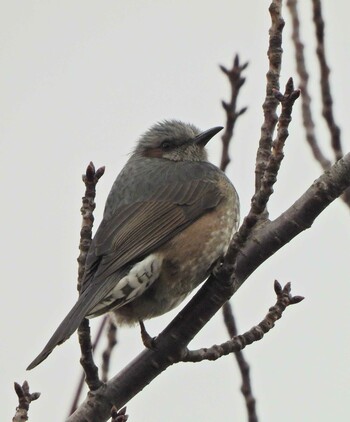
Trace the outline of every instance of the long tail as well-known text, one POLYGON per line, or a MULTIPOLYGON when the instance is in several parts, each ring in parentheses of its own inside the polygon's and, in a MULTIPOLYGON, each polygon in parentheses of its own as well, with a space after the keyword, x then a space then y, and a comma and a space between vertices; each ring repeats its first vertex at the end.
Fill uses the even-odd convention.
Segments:
POLYGON ((61 344, 69 338, 77 329, 84 318, 95 305, 100 302, 113 287, 118 279, 117 278, 113 280, 108 280, 104 283, 93 283, 80 295, 78 300, 71 310, 61 323, 39 355, 33 360, 27 368, 27 370, 31 370, 45 360, 55 347, 61 344))

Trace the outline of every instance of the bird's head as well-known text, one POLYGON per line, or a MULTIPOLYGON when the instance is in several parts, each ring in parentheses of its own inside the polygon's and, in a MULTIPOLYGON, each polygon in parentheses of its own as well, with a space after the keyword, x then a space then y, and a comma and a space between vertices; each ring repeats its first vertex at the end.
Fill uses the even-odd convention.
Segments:
POLYGON ((149 130, 142 135, 135 149, 136 154, 146 157, 164 158, 173 161, 207 161, 207 153, 205 147, 209 140, 223 128, 221 127, 215 127, 203 132, 198 129, 194 125, 175 120, 166 120, 152 126, 149 130))

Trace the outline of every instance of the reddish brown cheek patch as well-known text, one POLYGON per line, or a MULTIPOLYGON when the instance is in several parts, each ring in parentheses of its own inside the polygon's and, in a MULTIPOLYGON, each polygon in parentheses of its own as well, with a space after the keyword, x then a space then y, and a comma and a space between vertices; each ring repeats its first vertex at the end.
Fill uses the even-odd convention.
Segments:
POLYGON ((145 157, 150 157, 161 158, 163 156, 163 152, 161 148, 151 148, 146 150, 145 150, 142 155, 145 157))

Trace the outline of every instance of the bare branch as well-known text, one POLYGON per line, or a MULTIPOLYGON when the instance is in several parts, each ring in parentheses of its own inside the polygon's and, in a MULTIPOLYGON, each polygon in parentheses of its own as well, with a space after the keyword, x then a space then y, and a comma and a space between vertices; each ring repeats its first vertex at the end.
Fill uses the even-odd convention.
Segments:
POLYGON ((222 306, 239 288, 258 266, 300 233, 310 227, 319 214, 350 185, 350 153, 334 164, 328 171, 318 178, 306 192, 287 210, 275 220, 256 227, 240 252, 237 256, 234 277, 224 271, 220 273, 220 279, 212 275, 192 299, 156 339, 156 348, 145 350, 117 375, 97 390, 89 393, 87 398, 72 416, 68 417, 69 422, 83 421, 87 422, 104 421, 108 419, 110 415, 111 403, 120 408, 172 364, 181 360, 185 354, 187 346, 193 338, 222 306))
MULTIPOLYGON (((323 105, 322 114, 326 121, 331 137, 331 145, 335 155, 336 160, 340 159, 343 155, 343 151, 341 143, 341 135, 339 126, 335 122, 333 110, 333 99, 332 97, 329 74, 330 76, 330 69, 327 63, 324 39, 324 30, 325 26, 322 14, 321 0, 313 0, 313 18, 315 26, 317 45, 316 51, 319 62, 321 78, 320 79, 322 101, 323 105)), ((350 207, 350 189, 346 189, 342 196, 343 201, 350 207)))
POLYGON ((332 163, 324 156, 317 142, 315 131, 315 126, 311 110, 311 99, 308 88, 309 75, 306 68, 304 53, 304 46, 301 40, 300 33, 300 24, 297 6, 297 0, 288 0, 287 3, 292 19, 292 28, 293 26, 292 38, 295 48, 296 65, 300 80, 300 84, 302 107, 302 113, 303 123, 306 133, 306 138, 309 145, 315 158, 321 165, 324 170, 328 169, 332 163))
POLYGON ((111 412, 111 422, 125 422, 128 420, 128 416, 126 413, 126 407, 124 407, 118 411, 116 407, 114 406, 113 405, 111 412))
MULTIPOLYGON (((78 290, 80 293, 84 272, 86 257, 91 243, 92 235, 92 229, 94 220, 93 213, 95 206, 96 185, 104 173, 104 167, 99 168, 96 172, 92 162, 91 161, 87 168, 86 173, 82 178, 86 188, 85 195, 82 200, 83 204, 81 209, 82 219, 82 226, 80 234, 80 254, 78 258, 79 267, 78 276, 78 290)), ((86 382, 90 390, 95 390, 99 388, 101 384, 101 382, 98 377, 98 369, 94 363, 93 358, 90 331, 89 323, 87 319, 84 319, 78 329, 79 342, 81 350, 81 357, 80 361, 86 375, 86 382)))
MULTIPOLYGON (((82 227, 80 233, 80 242, 79 247, 80 253, 78 259, 78 282, 77 289, 80 291, 85 269, 85 264, 87 255, 92 239, 92 231, 94 220, 93 212, 95 208, 96 185, 104 173, 106 167, 102 167, 96 170, 94 164, 90 162, 82 179, 85 185, 85 194, 82 200, 81 215, 82 213, 82 227)), ((77 408, 82 391, 86 373, 90 374, 85 378, 90 389, 95 389, 99 387, 100 381, 98 377, 98 370, 93 360, 92 353, 96 347, 101 336, 107 317, 102 319, 93 345, 91 345, 90 329, 88 320, 83 321, 82 325, 78 329, 79 342, 81 346, 81 362, 84 372, 78 385, 70 410, 71 415, 77 408)))
POLYGON ((106 348, 102 355, 102 374, 101 379, 102 377, 102 382, 107 382, 108 378, 109 365, 112 351, 117 343, 117 336, 116 338, 117 331, 117 327, 114 323, 111 318, 108 317, 108 322, 107 335, 108 343, 106 348))
POLYGON ((241 65, 239 61, 239 56, 236 54, 233 64, 232 69, 229 70, 220 64, 220 68, 228 78, 231 90, 231 98, 229 103, 222 101, 222 105, 226 113, 226 119, 225 130, 222 136, 223 149, 220 167, 221 171, 225 171, 227 166, 231 160, 229 154, 229 145, 232 139, 234 127, 237 119, 240 115, 244 114, 247 108, 245 107, 237 111, 237 99, 241 88, 245 82, 245 78, 241 76, 243 71, 247 68, 248 64, 247 62, 241 65))
POLYGON ((247 261, 238 256, 236 271, 235 290, 245 281, 247 274, 249 274, 257 268, 255 264, 259 265, 301 232, 311 227, 314 221, 317 217, 329 204, 343 193, 350 185, 350 173, 346 174, 350 169, 350 153, 348 153, 342 159, 338 161, 326 172, 316 180, 310 187, 292 206, 273 221, 270 221, 257 228, 251 235, 240 255, 249 255, 251 259, 247 261), (240 262, 246 262, 243 267, 240 262), (260 247, 264 244, 264 248, 260 247))
POLYGON ((288 129, 291 119, 292 110, 294 103, 300 96, 300 90, 294 90, 294 85, 291 77, 286 84, 285 93, 283 94, 275 90, 274 91, 275 96, 281 104, 282 108, 281 113, 278 119, 277 136, 272 145, 272 152, 266 168, 262 183, 262 191, 266 192, 262 199, 266 204, 273 191, 273 186, 277 179, 277 175, 282 161, 284 157, 283 149, 287 138, 289 135, 288 129))
POLYGON ((290 78, 286 85, 285 94, 282 94, 276 90, 273 90, 274 95, 279 102, 281 102, 282 110, 278 122, 278 126, 277 137, 271 146, 271 153, 267 162, 264 167, 264 173, 259 185, 259 189, 254 195, 251 202, 251 207, 240 228, 234 236, 232 240, 225 258, 225 265, 220 268, 218 272, 227 271, 231 274, 234 267, 234 263, 238 254, 246 242, 257 223, 263 224, 267 221, 264 215, 267 203, 273 191, 273 186, 277 179, 277 176, 283 156, 283 149, 288 133, 288 126, 291 120, 291 115, 293 104, 300 94, 300 90, 294 90, 293 80, 290 78))
MULTIPOLYGON (((256 401, 252 389, 250 377, 250 368, 242 350, 238 350, 234 352, 234 353, 240 372, 242 380, 241 391, 245 400, 249 422, 257 422, 258 420, 256 409, 256 401)), ((234 338, 238 334, 234 316, 230 302, 229 301, 224 304, 223 309, 223 314, 226 327, 230 338, 234 338)))
POLYGON ((330 69, 327 63, 324 40, 324 23, 322 15, 321 0, 313 0, 313 18, 315 26, 317 45, 316 51, 319 62, 321 77, 320 79, 323 109, 322 113, 327 123, 331 136, 331 143, 335 156, 336 160, 340 159, 343 155, 340 136, 340 127, 335 123, 333 111, 333 101, 332 97, 329 77, 330 69))
MULTIPOLYGON (((85 374, 83 371, 78 385, 70 410, 69 415, 71 414, 77 409, 82 392, 84 384, 85 378, 85 374)), ((95 339, 92 345, 92 350, 94 351, 95 350, 100 339, 107 321, 109 318, 106 314, 103 318, 97 331, 95 339)))
POLYGON ((91 161, 86 169, 86 173, 82 177, 86 189, 85 194, 82 200, 81 215, 82 213, 82 225, 80 233, 80 240, 79 247, 80 253, 77 259, 79 265, 78 272, 78 280, 77 288, 80 293, 81 283, 84 275, 86 258, 92 239, 92 231, 94 220, 93 212, 96 205, 94 201, 96 194, 96 186, 99 180, 103 175, 106 167, 101 167, 96 171, 93 163, 91 161))
POLYGON ((275 280, 275 290, 277 298, 276 304, 270 308, 268 313, 260 323, 245 333, 237 336, 226 342, 219 345, 215 345, 209 348, 205 348, 196 350, 187 350, 185 355, 183 356, 182 361, 187 362, 200 362, 204 360, 216 360, 225 355, 243 350, 246 346, 262 339, 274 326, 276 321, 281 318, 284 311, 290 305, 298 303, 303 300, 303 296, 291 296, 291 284, 289 283, 282 289, 279 283, 275 280))
POLYGON ((85 380, 90 390, 95 390, 99 388, 102 383, 98 376, 98 369, 94 362, 93 357, 93 347, 92 349, 90 330, 89 321, 85 318, 80 325, 78 329, 78 334, 81 351, 81 355, 80 362, 84 370, 85 376, 85 380))
POLYGON ((30 393, 29 389, 29 385, 27 381, 23 382, 22 386, 16 382, 14 384, 14 388, 18 398, 18 406, 16 410, 15 416, 13 417, 12 422, 22 422, 28 420, 28 413, 29 407, 31 402, 38 399, 40 396, 40 392, 30 393))
MULTIPOLYGON (((304 46, 300 37, 300 23, 296 0, 288 0, 287 5, 289 8, 292 19, 293 30, 292 37, 295 47, 295 53, 298 75, 299 73, 302 105, 302 113, 303 123, 306 133, 306 139, 311 149, 315 159, 318 161, 324 170, 328 169, 331 165, 331 161, 326 158, 322 152, 316 137, 315 130, 315 126, 310 106, 311 102, 311 98, 308 89, 308 85, 309 75, 306 68, 304 53, 304 46)), ((324 25, 319 4, 314 5, 314 18, 316 29, 316 35, 320 40, 317 49, 321 71, 321 92, 323 100, 323 112, 326 117, 332 138, 333 139, 331 143, 335 152, 336 158, 342 151, 340 141, 340 131, 334 121, 332 107, 332 100, 329 81, 329 69, 326 62, 323 37, 324 33, 324 25), (324 75, 327 75, 326 80, 323 80, 324 75)), ((350 189, 346 189, 342 196, 343 201, 350 207, 350 189)))
POLYGON ((272 90, 279 90, 279 81, 282 58, 282 32, 285 24, 281 14, 282 0, 273 0, 269 8, 271 19, 270 35, 268 52, 269 64, 269 69, 267 73, 266 97, 263 105, 264 117, 264 121, 261 130, 261 137, 259 143, 259 148, 257 152, 255 175, 255 192, 257 193, 260 189, 261 182, 264 174, 267 163, 271 154, 271 148, 274 130, 278 120, 276 112, 278 102, 272 90))
MULTIPOLYGON (((276 180, 279 166, 275 165, 282 160, 283 155, 279 154, 278 160, 275 154, 272 153, 272 139, 275 127, 278 121, 276 110, 279 102, 285 97, 290 99, 285 101, 285 106, 283 110, 283 102, 280 126, 284 131, 283 135, 288 133, 286 129, 290 121, 290 115, 292 106, 295 100, 299 95, 298 91, 294 91, 292 80, 287 84, 284 96, 279 93, 279 75, 281 66, 282 54, 282 32, 284 25, 284 21, 281 15, 281 0, 276 0, 271 3, 269 10, 272 22, 270 30, 270 37, 268 53, 269 61, 269 70, 267 74, 267 80, 266 97, 263 106, 265 118, 261 131, 261 137, 256 159, 256 184, 255 193, 252 199, 250 211, 244 220, 238 232, 235 234, 225 258, 225 265, 218 270, 221 272, 227 271, 225 276, 232 273, 237 255, 247 240, 252 230, 258 222, 263 223, 267 218, 267 210, 266 205, 273 191, 273 185, 276 180)), ((284 144, 284 140, 278 143, 281 147, 281 151, 284 144)), ((281 130, 277 137, 282 137, 281 130)))
MULTIPOLYGON (((230 161, 229 150, 229 146, 232 140, 234 127, 238 117, 245 112, 247 108, 243 108, 237 112, 236 109, 239 92, 245 81, 241 75, 248 65, 248 63, 240 64, 238 55, 235 55, 232 69, 228 70, 224 66, 220 66, 221 70, 226 74, 230 82, 231 94, 231 98, 230 103, 221 101, 226 113, 226 120, 225 131, 222 136, 223 148, 220 168, 224 172, 230 161)), ((241 390, 245 400, 248 413, 249 422, 256 422, 257 420, 255 405, 255 400, 253 396, 249 375, 249 367, 248 363, 245 359, 242 351, 238 351, 235 355, 242 378, 242 386, 241 390)), ((229 301, 222 306, 224 321, 231 338, 237 334, 235 324, 234 316, 229 301)))

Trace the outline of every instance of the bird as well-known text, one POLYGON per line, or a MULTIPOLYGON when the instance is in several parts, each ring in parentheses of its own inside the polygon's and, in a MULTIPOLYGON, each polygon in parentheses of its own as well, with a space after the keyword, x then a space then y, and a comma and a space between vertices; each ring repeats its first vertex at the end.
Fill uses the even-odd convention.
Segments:
POLYGON ((163 120, 153 125, 142 135, 124 167, 115 180, 107 199, 102 220, 92 240, 87 256, 81 291, 78 300, 40 353, 30 364, 27 369, 32 369, 42 362, 56 346, 67 340, 77 329, 84 319, 110 313, 118 325, 132 325, 163 314, 178 306, 192 291, 206 279, 227 251, 230 241, 239 224, 239 197, 232 183, 220 169, 208 161, 206 145, 223 127, 218 126, 202 132, 195 125, 176 120, 163 120))

